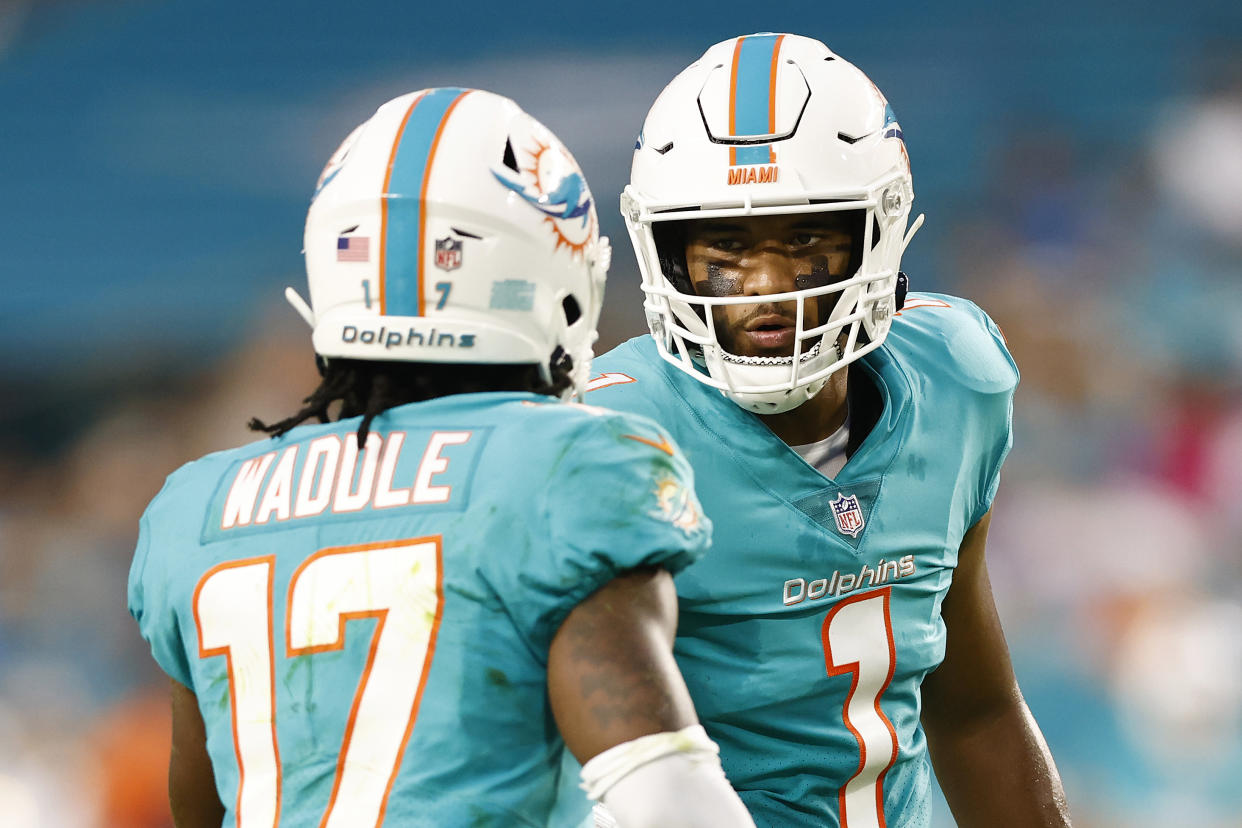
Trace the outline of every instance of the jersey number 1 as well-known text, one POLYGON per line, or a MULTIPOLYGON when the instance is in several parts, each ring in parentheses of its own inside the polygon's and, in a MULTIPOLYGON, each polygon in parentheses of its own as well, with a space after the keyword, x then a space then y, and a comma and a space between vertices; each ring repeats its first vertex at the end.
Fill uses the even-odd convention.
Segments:
POLYGON ((839 809, 842 828, 884 828, 883 783, 885 774, 897 759, 898 743, 894 727, 882 710, 880 702, 892 679, 895 668, 895 650, 890 612, 890 587, 844 598, 832 607, 824 621, 821 632, 828 676, 851 673, 852 682, 842 713, 845 725, 858 743, 860 754, 859 768, 839 791, 839 809))
MULTIPOLYGON (((379 824, 413 726, 433 654, 443 606, 440 537, 425 538, 322 549, 303 562, 290 579, 284 623, 285 650, 289 658, 344 648, 348 620, 370 617, 377 619, 366 662, 348 717, 330 801, 321 828, 379 824), (411 664, 422 664, 420 673, 408 669, 411 664)), ((275 557, 270 555, 222 564, 206 572, 196 587, 193 604, 201 658, 224 656, 227 663, 234 748, 240 777, 235 808, 238 828, 270 828, 280 821, 281 769, 276 737, 274 628, 273 607, 275 557)))

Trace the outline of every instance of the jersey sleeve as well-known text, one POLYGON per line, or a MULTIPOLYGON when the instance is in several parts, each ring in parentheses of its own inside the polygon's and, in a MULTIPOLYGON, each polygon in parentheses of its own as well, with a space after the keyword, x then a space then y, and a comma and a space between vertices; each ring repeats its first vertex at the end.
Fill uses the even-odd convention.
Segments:
POLYGON ((1017 390, 1018 374, 1017 367, 1005 344, 1005 337, 998 326, 980 310, 993 343, 1005 365, 999 366, 1002 390, 991 396, 987 404, 990 409, 991 420, 997 424, 989 449, 989 463, 985 468, 980 487, 982 495, 970 525, 974 526, 991 507, 1001 482, 1001 467, 1013 446, 1013 391, 1017 390))
POLYGON ((533 538, 520 572, 514 572, 516 600, 510 602, 510 611, 536 653, 545 653, 562 621, 575 605, 619 574, 638 567, 661 566, 676 574, 701 556, 710 544, 711 526, 695 494, 691 467, 666 432, 645 418, 597 410, 565 436, 568 441, 539 505, 544 536, 533 538))
POLYGON ((636 413, 661 422, 659 401, 666 392, 665 381, 644 357, 644 349, 650 349, 654 354, 654 344, 648 335, 628 341, 593 360, 593 377, 587 385, 585 399, 590 405, 636 413))
POLYGON ((180 629, 180 624, 169 597, 169 580, 166 576, 155 531, 153 513, 158 512, 161 499, 170 486, 167 482, 164 489, 147 509, 140 521, 139 536, 128 580, 128 608, 138 625, 142 636, 150 645, 154 659, 168 675, 182 684, 193 689, 192 680, 180 629))
POLYGON ((956 300, 971 319, 954 343, 973 410, 971 419, 979 452, 976 498, 968 526, 974 526, 991 507, 999 486, 1001 468, 1013 445, 1013 398, 1020 376, 1000 329, 982 309, 967 300, 956 300))
POLYGON ((999 485, 1001 468, 1013 444, 1013 397, 1020 375, 999 328, 978 305, 964 298, 930 293, 911 294, 893 327, 885 346, 904 368, 919 396, 921 426, 927 434, 944 435, 938 450, 946 452, 941 460, 952 474, 953 512, 963 531, 975 525, 991 507, 999 485))

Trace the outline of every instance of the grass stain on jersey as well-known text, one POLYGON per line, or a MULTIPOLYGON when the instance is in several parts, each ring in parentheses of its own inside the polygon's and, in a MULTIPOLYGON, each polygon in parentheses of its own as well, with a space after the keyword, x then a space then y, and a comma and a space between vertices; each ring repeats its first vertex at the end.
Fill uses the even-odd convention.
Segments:
MULTIPOLYGON (((319 706, 315 699, 315 673, 311 657, 307 655, 291 657, 283 679, 284 684, 291 698, 302 698, 303 702, 295 702, 296 707, 302 708, 300 715, 312 715, 318 710, 319 706), (304 672, 304 677, 298 675, 304 672)), ((316 728, 308 728, 309 745, 312 751, 319 749, 316 728)))
POLYGON ((488 683, 496 687, 504 689, 511 689, 512 685, 506 673, 500 669, 494 668, 489 668, 486 672, 486 679, 488 683))
POLYGON ((219 699, 217 703, 218 708, 223 711, 228 710, 230 705, 230 688, 228 675, 224 674, 212 680, 209 684, 207 690, 209 692, 215 691, 220 693, 219 699))
POLYGON ((496 814, 484 811, 475 804, 471 809, 473 813, 469 828, 488 828, 496 824, 496 814))
POLYGON ((446 593, 454 594, 466 600, 483 605, 491 605, 496 602, 490 600, 488 596, 481 592, 475 592, 459 584, 447 584, 444 588, 446 593))

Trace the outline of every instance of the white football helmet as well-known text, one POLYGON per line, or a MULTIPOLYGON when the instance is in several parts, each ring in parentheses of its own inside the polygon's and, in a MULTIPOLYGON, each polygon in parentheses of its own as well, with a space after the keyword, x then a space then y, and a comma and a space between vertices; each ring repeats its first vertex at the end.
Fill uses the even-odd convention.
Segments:
POLYGON ((769 414, 790 410, 820 392, 830 374, 881 345, 894 315, 901 255, 923 218, 906 231, 913 195, 909 163, 900 128, 886 99, 863 73, 816 40, 796 35, 761 33, 718 43, 667 85, 650 110, 634 151, 631 181, 621 196, 621 209, 640 264, 648 323, 662 357, 754 413, 769 414), (717 305, 755 303, 754 296, 697 296, 685 273, 685 251, 662 237, 661 222, 827 211, 860 211, 857 272, 841 282, 762 297, 767 302, 797 301, 794 349, 790 357, 746 357, 729 353, 719 343, 711 309, 717 305), (839 292, 827 322, 814 328, 804 314, 807 298, 839 292))
POLYGON ((286 297, 313 328, 313 349, 323 357, 443 363, 535 363, 550 381, 550 363, 563 352, 573 359, 574 392, 579 393, 587 380, 610 254, 607 238, 600 238, 594 202, 577 163, 555 135, 508 99, 482 90, 439 88, 410 93, 388 102, 346 139, 322 172, 306 220, 304 250, 310 294, 309 305, 290 287, 286 297))

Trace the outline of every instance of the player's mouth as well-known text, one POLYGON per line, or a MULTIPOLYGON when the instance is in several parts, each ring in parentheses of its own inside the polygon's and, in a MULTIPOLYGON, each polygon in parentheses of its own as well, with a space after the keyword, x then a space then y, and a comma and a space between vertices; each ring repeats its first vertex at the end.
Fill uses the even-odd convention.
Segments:
POLYGON ((780 351, 786 355, 792 353, 795 333, 794 320, 779 314, 764 314, 748 320, 744 325, 743 338, 757 351, 780 351))

